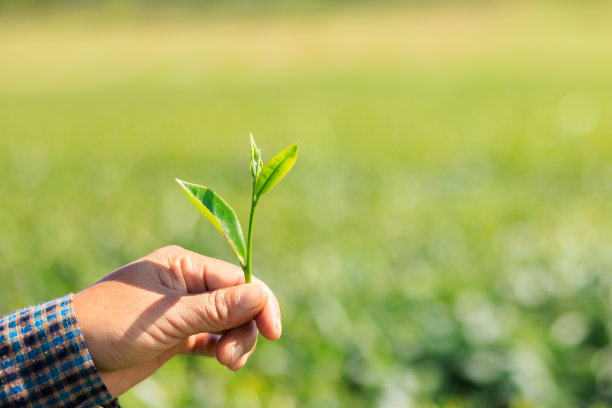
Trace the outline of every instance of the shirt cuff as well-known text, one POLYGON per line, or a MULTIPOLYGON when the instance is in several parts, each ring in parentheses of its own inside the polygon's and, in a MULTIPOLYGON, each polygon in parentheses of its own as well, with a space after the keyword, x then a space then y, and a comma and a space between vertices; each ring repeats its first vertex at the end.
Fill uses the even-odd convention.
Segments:
POLYGON ((41 305, 20 310, 0 318, 0 406, 30 406, 35 408, 52 407, 119 407, 118 401, 112 397, 101 380, 88 351, 75 317, 72 294, 41 305))

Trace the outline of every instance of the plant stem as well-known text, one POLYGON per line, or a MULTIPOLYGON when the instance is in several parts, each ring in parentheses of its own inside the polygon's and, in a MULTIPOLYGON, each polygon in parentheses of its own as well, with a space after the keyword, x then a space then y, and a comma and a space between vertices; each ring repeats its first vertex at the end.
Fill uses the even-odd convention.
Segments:
MULTIPOLYGON (((252 265, 252 245, 253 225, 255 209, 257 204, 257 199, 253 192, 251 208, 250 213, 248 233, 247 240, 247 256, 245 274, 245 283, 251 283, 252 265)), ((255 182, 253 185, 253 190, 255 187, 255 182)))

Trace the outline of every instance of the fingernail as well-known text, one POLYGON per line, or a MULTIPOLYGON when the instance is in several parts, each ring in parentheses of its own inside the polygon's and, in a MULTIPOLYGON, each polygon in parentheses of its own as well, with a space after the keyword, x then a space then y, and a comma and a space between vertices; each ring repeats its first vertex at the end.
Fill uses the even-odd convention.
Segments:
POLYGON ((276 319, 276 327, 278 331, 279 334, 282 333, 282 324, 280 318, 278 319, 276 319))
POLYGON ((230 355, 231 359, 231 363, 228 365, 231 365, 235 363, 245 352, 243 347, 241 344, 235 343, 231 348, 230 355))
POLYGON ((261 305, 264 296, 263 287, 259 284, 249 284, 244 286, 239 290, 238 295, 239 304, 242 309, 246 311, 253 309, 260 305, 261 305))

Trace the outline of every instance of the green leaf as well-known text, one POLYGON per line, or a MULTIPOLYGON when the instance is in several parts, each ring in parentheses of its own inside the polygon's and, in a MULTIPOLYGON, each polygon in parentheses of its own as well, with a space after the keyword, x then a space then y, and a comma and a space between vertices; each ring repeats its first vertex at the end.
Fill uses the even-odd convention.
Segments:
POLYGON ((292 167, 297 159, 298 149, 297 144, 293 144, 276 155, 266 164, 258 178, 254 191, 255 191, 255 196, 258 197, 264 194, 277 184, 287 173, 292 167))
POLYGON ((204 186, 194 184, 176 179, 191 200, 200 211, 215 227, 224 237, 234 252, 240 262, 241 266, 245 265, 246 251, 246 246, 242 230, 238 219, 234 211, 228 203, 223 200, 220 196, 210 189, 204 186))

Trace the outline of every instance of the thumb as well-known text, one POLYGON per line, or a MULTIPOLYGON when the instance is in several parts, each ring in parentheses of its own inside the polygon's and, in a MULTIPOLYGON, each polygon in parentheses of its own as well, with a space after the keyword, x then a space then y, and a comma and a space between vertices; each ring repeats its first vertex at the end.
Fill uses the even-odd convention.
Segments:
POLYGON ((225 288, 203 293, 183 296, 177 305, 179 316, 178 320, 185 323, 184 331, 186 335, 190 335, 205 332, 216 332, 236 327, 254 319, 265 306, 267 299, 266 292, 260 283, 253 283, 225 288))

